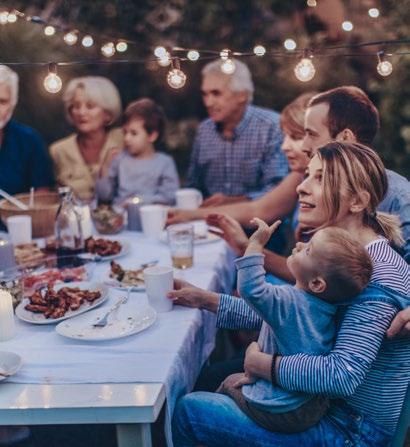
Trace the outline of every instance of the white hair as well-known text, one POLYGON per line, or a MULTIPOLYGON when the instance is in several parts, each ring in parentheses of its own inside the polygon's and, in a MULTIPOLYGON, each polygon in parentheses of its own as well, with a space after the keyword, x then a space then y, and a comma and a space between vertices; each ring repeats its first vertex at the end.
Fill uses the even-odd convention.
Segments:
POLYGON ((202 70, 202 76, 204 77, 210 74, 219 74, 217 75, 228 77, 230 81, 229 84, 230 91, 241 92, 247 91, 249 95, 249 102, 253 101, 254 87, 251 72, 246 64, 237 59, 231 58, 235 65, 235 71, 231 74, 226 74, 222 72, 221 67, 224 61, 220 59, 211 62, 204 66, 202 70))
POLYGON ((5 65, 0 65, 0 84, 4 84, 8 86, 10 90, 11 98, 11 103, 13 110, 16 105, 18 100, 18 85, 19 79, 17 73, 15 72, 5 65))
POLYGON ((69 122, 72 123, 70 112, 76 90, 82 88, 87 98, 102 108, 112 116, 109 124, 115 123, 121 115, 122 109, 120 95, 115 85, 108 78, 97 76, 87 76, 72 79, 68 84, 64 93, 63 99, 65 108, 66 116, 69 122))

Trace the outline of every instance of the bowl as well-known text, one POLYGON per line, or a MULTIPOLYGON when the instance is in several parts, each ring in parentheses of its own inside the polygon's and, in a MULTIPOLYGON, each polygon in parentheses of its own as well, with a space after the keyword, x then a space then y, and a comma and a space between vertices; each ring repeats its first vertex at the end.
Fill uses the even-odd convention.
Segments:
POLYGON ((119 206, 101 205, 91 211, 92 220, 97 231, 101 234, 116 234, 123 230, 123 229, 126 224, 126 213, 125 209, 119 206))
MULTIPOLYGON (((34 206, 25 211, 20 209, 5 199, 0 201, 0 218, 7 227, 7 218, 16 215, 29 215, 32 219, 32 238, 38 238, 45 237, 54 234, 55 217, 60 204, 60 200, 57 193, 34 193, 34 206)), ((30 194, 18 194, 14 196, 27 205, 29 204, 30 194)))

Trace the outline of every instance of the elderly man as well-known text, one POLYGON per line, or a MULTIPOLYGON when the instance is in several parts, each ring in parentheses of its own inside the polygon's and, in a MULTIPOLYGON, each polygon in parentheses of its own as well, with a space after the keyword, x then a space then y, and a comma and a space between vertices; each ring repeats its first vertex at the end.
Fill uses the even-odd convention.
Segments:
POLYGON ((279 125, 279 115, 275 112, 251 105, 254 89, 250 72, 247 65, 235 59, 235 70, 233 74, 224 74, 221 69, 222 62, 218 60, 210 63, 202 69, 203 79, 201 88, 204 104, 210 116, 199 127, 194 144, 188 176, 187 185, 200 189, 206 199, 203 206, 213 206, 254 199, 262 195, 278 183, 289 172, 286 158, 280 149, 282 137, 279 125))
POLYGON ((18 97, 18 75, 6 66, 0 64, 0 187, 11 194, 15 194, 29 191, 31 186, 38 189, 53 187, 54 181, 51 162, 41 136, 34 130, 11 119, 18 97))

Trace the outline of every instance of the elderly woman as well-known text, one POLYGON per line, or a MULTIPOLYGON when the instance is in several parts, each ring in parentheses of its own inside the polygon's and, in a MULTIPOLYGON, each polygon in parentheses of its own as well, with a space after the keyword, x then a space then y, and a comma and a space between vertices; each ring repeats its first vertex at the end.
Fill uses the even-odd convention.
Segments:
POLYGON ((121 116, 121 100, 117 89, 111 81, 103 77, 95 77, 89 76, 72 79, 69 83, 63 97, 66 115, 69 122, 74 126, 76 133, 54 143, 50 147, 50 153, 54 163, 56 178, 60 184, 70 186, 79 199, 88 200, 93 197, 95 181, 107 170, 112 160, 121 150, 123 146, 123 138, 121 129, 109 127, 121 116))

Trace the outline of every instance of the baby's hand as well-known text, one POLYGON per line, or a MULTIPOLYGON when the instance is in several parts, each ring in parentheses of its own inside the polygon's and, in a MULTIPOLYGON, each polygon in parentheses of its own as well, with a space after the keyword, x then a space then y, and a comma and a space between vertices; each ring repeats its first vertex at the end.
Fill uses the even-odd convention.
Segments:
POLYGON ((249 240, 249 246, 253 245, 252 246, 256 248, 257 246, 264 247, 274 232, 282 222, 279 220, 275 222, 270 226, 267 223, 260 219, 255 217, 250 222, 258 227, 252 235, 249 240))

